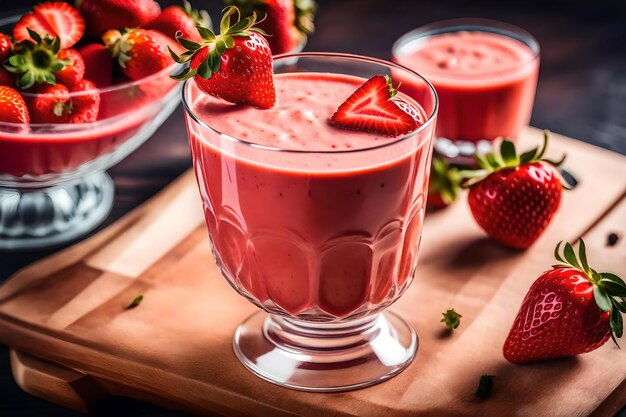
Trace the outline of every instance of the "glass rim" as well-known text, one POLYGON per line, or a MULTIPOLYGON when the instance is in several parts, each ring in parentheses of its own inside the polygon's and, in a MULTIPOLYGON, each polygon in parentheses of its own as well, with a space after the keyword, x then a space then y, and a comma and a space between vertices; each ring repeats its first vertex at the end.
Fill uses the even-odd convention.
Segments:
MULTIPOLYGON (((533 35, 521 27, 505 22, 492 19, 480 18, 455 18, 429 23, 409 31, 400 36, 392 45, 392 55, 394 59, 399 58, 403 56, 399 51, 417 40, 431 37, 446 33, 466 31, 471 32, 483 32, 494 33, 514 39, 522 43, 528 47, 533 54, 530 58, 518 64, 513 67, 502 70, 498 70, 478 75, 467 75, 461 76, 458 78, 469 79, 480 78, 486 76, 496 76, 508 73, 515 69, 523 67, 539 59, 540 55, 540 47, 538 42, 533 35)), ((439 75, 450 75, 447 72, 434 70, 428 73, 439 75)))
POLYGON ((400 64, 382 59, 353 54, 328 52, 301 52, 297 53, 287 53, 274 56, 272 60, 274 64, 280 60, 287 60, 297 58, 334 58, 351 60, 361 62, 366 62, 383 66, 390 68, 396 68, 407 72, 413 76, 417 77, 426 84, 432 93, 434 98, 434 106, 424 123, 412 132, 402 135, 382 144, 363 148, 351 149, 312 150, 296 149, 288 149, 264 145, 235 137, 212 127, 197 116, 193 111, 187 100, 187 95, 188 83, 193 82, 193 79, 189 79, 184 82, 182 93, 182 101, 185 112, 192 120, 203 128, 207 129, 232 142, 253 148, 266 151, 299 154, 340 154, 355 153, 374 150, 388 147, 397 144, 415 136, 431 125, 436 117, 439 105, 439 99, 435 89, 429 80, 420 74, 400 64))

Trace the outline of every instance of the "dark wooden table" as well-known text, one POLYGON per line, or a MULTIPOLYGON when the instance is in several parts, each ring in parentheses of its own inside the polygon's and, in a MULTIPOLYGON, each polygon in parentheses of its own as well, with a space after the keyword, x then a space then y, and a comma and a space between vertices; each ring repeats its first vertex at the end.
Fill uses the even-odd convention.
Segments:
MULTIPOLYGON (((541 71, 532 124, 626 154, 626 4, 621 0, 528 0, 524 1, 404 0, 389 1, 375 0, 318 0, 320 7, 317 22, 318 29, 307 45, 307 50, 349 52, 384 58, 389 58, 392 42, 406 31, 429 22, 458 17, 483 17, 506 21, 525 28, 537 38, 541 46, 541 71)), ((156 193, 190 166, 190 159, 183 119, 182 109, 178 109, 154 136, 132 155, 109 171, 116 184, 115 204, 109 219, 100 227, 105 227, 156 193)), ((7 348, 0 346, 0 417, 33 416, 74 416, 79 414, 24 394, 15 384, 9 368, 7 348)), ((173 416, 179 413, 124 399, 110 399, 96 413, 105 416, 173 416)), ((0 254, 0 283, 18 269, 53 252, 49 250, 29 253, 0 254)), ((1 1, 0 15, 7 15, 29 6, 29 1, 1 1)), ((191 0, 193 4, 205 7, 216 17, 221 3, 216 0, 191 0)), ((626 417, 626 407, 618 416, 626 417)), ((176 2, 160 1, 162 5, 176 2)))

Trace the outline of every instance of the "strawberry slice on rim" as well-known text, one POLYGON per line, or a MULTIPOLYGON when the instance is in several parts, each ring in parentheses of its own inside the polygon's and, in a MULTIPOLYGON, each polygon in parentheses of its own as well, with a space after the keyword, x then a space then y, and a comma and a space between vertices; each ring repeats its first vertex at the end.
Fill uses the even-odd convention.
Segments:
POLYGON ((28 28, 43 36, 60 37, 61 49, 65 49, 69 48, 78 42, 84 34, 85 28, 85 21, 78 11, 66 2, 46 2, 35 6, 32 12, 24 15, 14 27, 13 36, 17 41, 22 41, 30 39, 28 28))
POLYGON ((422 117, 416 117, 410 113, 420 114, 419 112, 411 111, 413 107, 398 99, 393 99, 398 92, 393 86, 390 76, 376 75, 368 80, 355 91, 338 109, 331 117, 331 124, 342 128, 376 133, 387 136, 395 136, 409 133, 419 127, 422 123, 422 117))

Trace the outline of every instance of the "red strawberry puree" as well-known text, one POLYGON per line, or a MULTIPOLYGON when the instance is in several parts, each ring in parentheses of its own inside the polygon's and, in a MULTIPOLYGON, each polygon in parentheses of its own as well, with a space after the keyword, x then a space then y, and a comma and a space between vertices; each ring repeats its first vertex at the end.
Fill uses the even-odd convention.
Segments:
MULTIPOLYGON (((514 138, 518 136, 519 130, 529 122, 533 104, 539 65, 539 60, 529 46, 515 39, 495 33, 473 31, 447 33, 413 40, 394 51, 394 60, 424 75, 435 86, 440 102, 437 130, 437 136, 455 140, 477 141, 482 139, 491 140, 499 136, 514 138)), ((405 93, 413 95, 410 82, 404 82, 405 93)))
MULTIPOLYGON (((362 311, 386 306, 408 285, 415 264, 424 212, 433 129, 432 122, 406 139, 386 137, 368 133, 344 130, 329 125, 327 121, 340 104, 366 81, 360 78, 322 73, 276 74, 277 105, 269 111, 231 104, 200 93, 193 83, 188 83, 187 97, 195 115, 210 127, 236 138, 262 145, 306 152, 285 152, 257 148, 222 137, 211 129, 188 121, 191 149, 209 231, 218 261, 228 278, 249 297, 273 311, 282 310, 305 317, 310 314, 321 320, 331 320, 337 317, 356 316, 362 311)), ((399 95, 418 109, 425 120, 427 116, 418 104, 399 95)))

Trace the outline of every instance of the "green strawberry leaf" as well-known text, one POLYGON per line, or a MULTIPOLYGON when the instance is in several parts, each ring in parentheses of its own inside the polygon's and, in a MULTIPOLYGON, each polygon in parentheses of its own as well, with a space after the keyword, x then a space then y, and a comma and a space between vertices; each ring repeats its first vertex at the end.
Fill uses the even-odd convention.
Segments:
POLYGON ((586 249, 584 241, 581 237, 580 239, 579 246, 579 258, 582 265, 582 267, 585 273, 589 275, 591 274, 591 270, 588 264, 587 258, 586 255, 586 249))
POLYGON ((603 311, 608 311, 612 310, 612 301, 606 293, 604 289, 598 285, 594 283, 593 285, 594 297, 597 304, 599 308, 603 311))
POLYGON ((611 313, 610 322, 611 331, 617 338, 621 338, 623 334, 623 319, 620 311, 614 308, 611 313))
POLYGON ((507 140, 503 140, 500 148, 500 152, 505 165, 514 165, 517 161, 517 157, 515 147, 513 142, 507 140))
POLYGON ((491 394, 493 387, 493 375, 481 375, 480 377, 478 386, 474 396, 481 401, 487 399, 491 394))
POLYGON ((206 59, 198 66, 197 70, 197 74, 201 76, 201 77, 205 79, 209 79, 212 75, 212 71, 209 64, 208 59, 206 59))
POLYGON ((566 264, 566 261, 561 257, 560 252, 560 248, 563 242, 559 242, 556 247, 554 253, 554 257, 560 262, 564 264, 566 264))
POLYGON ((202 38, 203 39, 207 41, 214 41, 216 37, 214 33, 209 29, 205 27, 201 26, 196 26, 197 29, 199 33, 202 38))
POLYGON ((601 279, 605 279, 614 282, 623 286, 626 286, 626 282, 621 278, 615 274, 603 272, 604 273, 599 273, 598 275, 601 279))
POLYGON ((614 297, 626 297, 626 286, 607 279, 601 279, 597 282, 607 293, 614 297))
POLYGON ((185 49, 193 51, 200 49, 202 45, 184 38, 178 36, 177 40, 185 49))
POLYGON ((565 258, 569 264, 579 269, 582 269, 579 264, 572 246, 569 242, 566 242, 564 250, 564 254, 565 258))
POLYGON ((525 164, 530 162, 534 160, 538 152, 538 148, 535 148, 531 150, 523 153, 520 157, 520 162, 521 164, 525 164))

